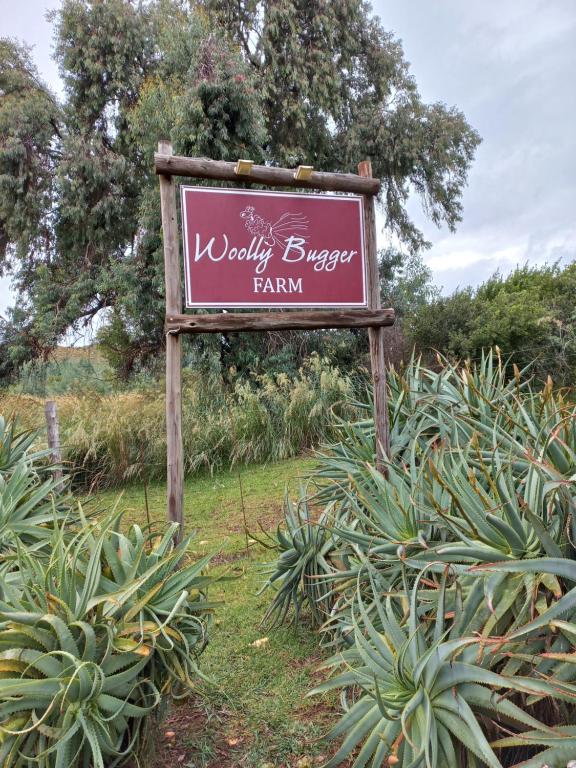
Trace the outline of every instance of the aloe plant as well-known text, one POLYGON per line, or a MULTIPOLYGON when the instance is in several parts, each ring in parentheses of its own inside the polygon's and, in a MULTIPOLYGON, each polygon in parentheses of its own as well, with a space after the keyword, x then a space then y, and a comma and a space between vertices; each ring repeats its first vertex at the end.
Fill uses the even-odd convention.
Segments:
POLYGON ((54 613, 16 612, 1 611, 0 616, 0 763, 7 768, 18 768, 33 765, 49 768, 91 765, 97 768, 116 765, 129 756, 137 746, 143 718, 154 710, 160 700, 160 692, 143 671, 150 661, 145 653, 115 651, 109 625, 80 621, 70 624, 54 613))
MULTIPOLYGON (((173 547, 176 524, 169 526, 161 537, 151 532, 145 534, 139 526, 133 525, 126 535, 119 531, 119 517, 115 521, 109 537, 105 538, 102 549, 103 572, 99 587, 112 595, 103 606, 103 615, 112 617, 139 632, 139 641, 149 643, 155 654, 155 670, 163 691, 187 691, 194 685, 195 679, 200 672, 196 662, 206 645, 212 613, 217 604, 207 600, 206 590, 215 578, 204 573, 213 555, 190 561, 187 554, 192 539, 188 537, 173 547), (118 595, 125 595, 126 599, 119 599, 118 595)), ((98 547, 98 539, 91 539, 89 549, 94 552, 98 547)))
POLYGON ((57 523, 51 534, 50 547, 37 553, 19 545, 0 602, 0 764, 5 768, 22 768, 31 764, 46 768, 112 768, 138 752, 146 716, 157 710, 165 693, 180 695, 190 690, 198 675, 197 658, 206 642, 210 606, 204 594, 210 579, 203 573, 209 557, 193 563, 187 559, 188 540, 173 546, 174 526, 157 538, 134 527, 126 534, 119 533, 119 514, 113 514, 101 522, 83 520, 83 528, 71 533, 57 523))
POLYGON ((32 431, 18 431, 16 419, 7 420, 0 415, 0 559, 15 549, 18 544, 38 548, 44 547, 50 537, 53 524, 68 519, 71 524, 77 519, 67 491, 67 480, 53 480, 47 460, 48 451, 34 450, 33 445, 39 434, 32 431))
POLYGON ((509 743, 504 739, 491 744, 486 732, 486 717, 501 726, 504 734, 513 734, 509 746, 517 746, 528 728, 527 738, 533 746, 557 743, 556 751, 546 753, 558 757, 576 743, 572 733, 561 732, 543 723, 508 697, 511 693, 576 702, 576 687, 562 682, 518 675, 508 677, 494 670, 509 649, 500 646, 497 651, 482 648, 479 638, 465 633, 461 624, 453 637, 445 613, 446 581, 439 586, 438 609, 430 622, 421 611, 420 591, 421 574, 412 588, 407 619, 392 597, 382 598, 375 592, 380 631, 371 619, 359 589, 354 613, 354 647, 336 655, 325 663, 324 668, 344 670, 313 690, 312 695, 335 689, 344 689, 345 714, 329 735, 333 739, 345 737, 340 747, 325 768, 335 768, 352 757, 354 768, 397 764, 402 768, 435 768, 460 765, 502 768, 502 763, 494 748, 504 749, 509 743))
POLYGON ((31 462, 35 462, 46 457, 50 451, 44 450, 31 450, 34 443, 38 437, 38 432, 31 430, 24 430, 18 431, 17 418, 7 419, 0 414, 0 473, 5 474, 11 472, 12 469, 25 459, 31 462))
MULTIPOLYGON (((389 375, 391 450, 385 477, 374 469, 373 424, 367 402, 362 421, 337 424, 340 442, 327 448, 312 478, 319 488, 307 497, 331 510, 322 525, 323 542, 330 541, 321 576, 329 610, 322 628, 323 643, 340 651, 326 665, 333 671, 343 664, 344 670, 317 691, 341 688, 346 713, 331 735, 344 740, 329 766, 351 759, 355 766, 394 764, 412 768, 439 768, 443 766, 510 766, 521 760, 531 768, 563 768, 576 753, 574 722, 576 706, 576 406, 548 383, 541 392, 533 390, 526 373, 515 370, 511 379, 499 355, 489 353, 476 365, 453 365, 442 359, 439 371, 427 370, 414 358, 404 371, 389 375)), ((279 592, 270 611, 287 606, 293 594, 302 599, 302 560, 286 555, 271 570, 286 589, 279 592)), ((311 539, 305 551, 315 564, 316 549, 311 539)))
POLYGON ((52 477, 41 478, 27 460, 20 460, 12 469, 10 474, 0 473, 0 556, 8 550, 13 550, 18 542, 27 546, 43 546, 49 540, 53 523, 69 518, 71 523, 75 516, 70 500, 63 492, 60 480, 56 481, 52 477))
MULTIPOLYGON (((401 371, 391 369, 388 375, 390 440, 391 460, 399 464, 409 459, 415 451, 422 453, 445 442, 452 443, 459 440, 463 444, 470 440, 478 427, 486 430, 487 450, 492 447, 492 439, 495 425, 507 440, 516 439, 507 430, 518 409, 519 398, 524 404, 539 398, 530 389, 530 383, 522 371, 517 373, 517 378, 509 380, 506 373, 506 367, 499 354, 490 351, 475 365, 455 365, 438 356, 439 370, 432 370, 423 366, 420 359, 413 357, 401 371)), ((372 403, 368 392, 367 402, 353 402, 355 411, 362 414, 362 418, 352 423, 336 419, 334 429, 339 439, 318 453, 319 465, 313 476, 319 487, 319 497, 325 503, 342 499, 345 489, 362 478, 364 465, 375 463, 374 423, 372 403)), ((517 423, 516 446, 521 445, 518 435, 524 437, 526 430, 517 423)))
POLYGON ((268 577, 262 589, 275 588, 276 592, 263 620, 273 627, 282 624, 288 617, 292 608, 291 622, 298 623, 302 609, 308 603, 313 624, 317 626, 328 616, 330 608, 330 588, 325 580, 335 569, 329 560, 335 549, 335 542, 327 526, 331 511, 331 505, 316 517, 304 493, 296 505, 286 496, 284 510, 284 527, 278 526, 272 545, 279 555, 272 567, 265 570, 268 577))

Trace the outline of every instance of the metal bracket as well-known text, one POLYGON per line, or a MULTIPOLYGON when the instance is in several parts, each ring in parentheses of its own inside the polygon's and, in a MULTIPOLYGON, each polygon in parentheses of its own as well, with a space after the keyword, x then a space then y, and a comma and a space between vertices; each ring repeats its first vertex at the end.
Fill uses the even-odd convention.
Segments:
POLYGON ((301 181, 308 181, 311 177, 314 170, 313 166, 299 165, 294 174, 294 179, 301 181))
POLYGON ((234 171, 238 175, 250 175, 252 170, 253 162, 252 160, 238 159, 234 171))

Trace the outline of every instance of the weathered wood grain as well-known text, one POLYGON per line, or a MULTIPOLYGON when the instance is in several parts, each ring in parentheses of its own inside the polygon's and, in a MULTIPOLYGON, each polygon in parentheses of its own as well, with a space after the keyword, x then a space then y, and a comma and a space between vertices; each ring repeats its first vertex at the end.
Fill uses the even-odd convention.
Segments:
MULTIPOLYGON (((369 332, 369 338, 373 384, 374 411, 376 442, 376 468, 386 475, 384 456, 390 456, 389 427, 387 396, 386 374, 382 327, 370 327, 369 332)), ((377 253, 375 208, 373 197, 365 195, 363 202, 365 240, 368 274, 368 308, 377 311, 381 305, 377 253)), ((365 160, 358 165, 359 175, 363 177, 371 177, 372 172, 370 160, 365 160)))
POLYGON ((253 165, 250 174, 239 174, 235 173, 236 163, 232 162, 211 160, 204 158, 192 158, 171 155, 164 151, 155 154, 155 169, 157 174, 172 175, 214 180, 238 182, 245 181, 263 185, 345 192, 368 195, 377 195, 380 190, 380 180, 353 174, 318 172, 313 172, 309 180, 299 180, 295 178, 295 170, 258 165, 253 165))
MULTIPOLYGON (((177 540, 181 538, 183 531, 183 453, 182 430, 181 375, 181 341, 178 335, 168 334, 166 338, 166 418, 167 440, 167 516, 169 521, 177 522, 179 526, 177 540)), ((160 190, 164 254, 166 305, 166 313, 175 314, 181 312, 182 306, 177 215, 175 185, 170 175, 160 175, 160 190)), ((171 143, 160 141, 158 151, 165 155, 170 155, 172 151, 171 143)))
POLYGON ((224 333, 231 332, 286 330, 307 330, 327 328, 347 328, 382 327, 394 325, 394 311, 390 309, 367 310, 363 309, 344 310, 298 310, 269 312, 231 313, 227 312, 191 315, 183 314, 166 314, 166 330, 168 334, 224 333))
POLYGON ((48 400, 45 404, 45 416, 47 428, 47 439, 50 452, 51 461, 55 465, 52 471, 54 479, 58 481, 62 480, 62 457, 59 430, 59 425, 57 411, 57 406, 55 400, 48 400))

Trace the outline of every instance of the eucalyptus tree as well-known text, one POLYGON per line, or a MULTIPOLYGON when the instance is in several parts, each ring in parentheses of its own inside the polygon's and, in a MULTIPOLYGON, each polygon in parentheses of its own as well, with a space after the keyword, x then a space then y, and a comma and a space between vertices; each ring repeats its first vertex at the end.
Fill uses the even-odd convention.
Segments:
MULTIPOLYGON (((354 171, 358 160, 371 156, 374 172, 384 180, 381 200, 388 228, 413 252, 426 243, 405 209, 409 194, 416 193, 433 222, 454 229, 461 215, 461 195, 479 138, 458 109, 423 102, 398 41, 361 0, 320 1, 280 0, 227 2, 223 0, 150 0, 64 0, 52 17, 55 56, 63 83, 63 98, 57 99, 41 81, 25 46, 3 39, 0 48, 0 268, 14 275, 18 303, 0 329, 0 344, 11 363, 49 352, 68 327, 81 325, 105 308, 114 313, 116 328, 121 327, 126 368, 162 348, 163 286, 159 201, 150 157, 159 137, 170 137, 178 153, 228 159, 247 156, 257 161, 292 166, 305 161, 319 169, 354 171)), ((228 340, 221 349, 234 350, 240 341, 228 340)))

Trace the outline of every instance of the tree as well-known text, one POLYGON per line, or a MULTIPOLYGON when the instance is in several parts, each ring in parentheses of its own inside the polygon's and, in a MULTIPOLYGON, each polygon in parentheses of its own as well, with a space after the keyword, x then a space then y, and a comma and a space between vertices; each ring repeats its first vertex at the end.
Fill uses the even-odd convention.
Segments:
MULTIPOLYGON (((22 118, 11 129, 14 156, 31 156, 30 164, 17 163, 10 166, 3 156, 0 181, 3 190, 11 186, 23 190, 21 206, 3 216, 2 226, 9 240, 5 263, 14 272, 21 301, 9 318, 18 338, 9 350, 15 361, 51 350, 68 327, 91 317, 113 302, 119 288, 110 274, 125 256, 133 240, 138 208, 138 157, 126 138, 126 112, 133 103, 141 83, 147 46, 145 21, 130 4, 115 0, 89 5, 77 2, 64 3, 56 21, 56 52, 66 92, 66 102, 59 106, 38 80, 25 49, 14 44, 8 53, 4 42, 0 72, 15 72, 11 59, 17 62, 20 81, 29 84, 19 89, 17 102, 22 118)), ((2 124, 2 147, 7 132, 2 124)))
POLYGON ((228 159, 244 156, 274 164, 312 163, 317 169, 354 170, 359 159, 371 156, 375 173, 383 178, 382 202, 388 227, 414 252, 425 243, 404 209, 409 193, 416 191, 433 221, 454 228, 461 215, 460 197, 479 137, 457 109, 422 102, 399 43, 360 0, 280 0, 227 2, 216 0, 186 4, 177 0, 65 0, 54 17, 55 51, 66 93, 60 105, 39 82, 26 49, 6 40, 0 48, 0 75, 3 95, 11 87, 18 105, 18 120, 11 124, 4 96, 0 114, 0 239, 4 268, 12 271, 20 297, 3 336, 18 340, 9 346, 14 363, 52 348, 67 329, 114 309, 114 322, 123 321, 130 360, 156 353, 163 345, 163 274, 157 181, 151 169, 152 153, 159 137, 170 137, 178 153, 228 159))
POLYGON ((14 255, 25 263, 34 253, 51 248, 51 227, 47 217, 53 198, 53 179, 58 156, 53 145, 61 112, 56 100, 39 78, 28 49, 9 39, 0 39, 0 205, 0 274, 7 268, 7 248, 12 244, 17 250, 14 255))
POLYGON ((405 254, 391 246, 379 253, 379 269, 380 289, 382 306, 391 307, 395 310, 396 319, 394 325, 384 331, 384 348, 387 361, 392 365, 399 366, 409 357, 412 351, 407 341, 404 327, 407 319, 438 297, 439 293, 433 283, 431 270, 426 266, 419 252, 405 254))
POLYGON ((479 138, 459 110, 437 103, 429 105, 422 101, 398 40, 372 15, 369 4, 360 0, 205 0, 205 6, 243 53, 258 79, 270 142, 267 150, 273 162, 292 166, 309 161, 318 169, 356 171, 357 162, 367 156, 372 159, 374 173, 383 179, 383 200, 387 226, 415 251, 426 243, 407 215, 405 204, 411 192, 417 191, 430 218, 438 225, 445 223, 452 229, 461 218, 461 193, 479 138))
POLYGON ((420 308, 439 297, 438 288, 432 283, 432 272, 425 264, 420 253, 411 253, 405 254, 393 248, 389 247, 379 253, 379 273, 382 305, 394 308, 397 318, 402 318, 409 314, 413 314, 420 308))
POLYGON ((30 277, 42 261, 49 262, 54 252, 54 236, 52 214, 55 198, 55 174, 60 155, 56 145, 61 109, 54 97, 40 79, 28 49, 9 39, 0 40, 0 275, 7 273, 11 266, 16 266, 17 284, 21 292, 20 301, 12 313, 12 323, 0 318, 0 377, 7 377, 13 372, 15 361, 35 357, 43 353, 43 340, 39 334, 30 333, 30 316, 33 312, 31 297, 27 291, 30 277))

